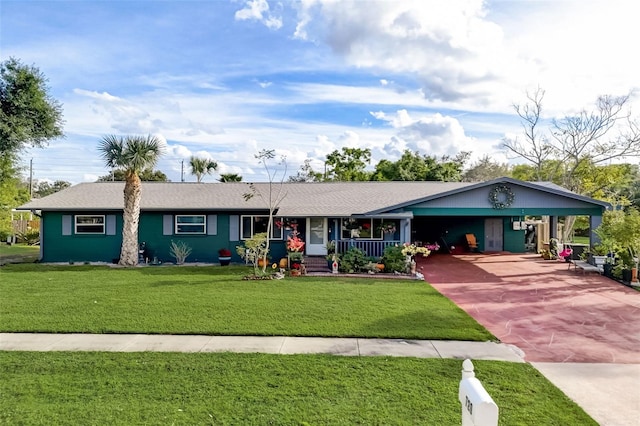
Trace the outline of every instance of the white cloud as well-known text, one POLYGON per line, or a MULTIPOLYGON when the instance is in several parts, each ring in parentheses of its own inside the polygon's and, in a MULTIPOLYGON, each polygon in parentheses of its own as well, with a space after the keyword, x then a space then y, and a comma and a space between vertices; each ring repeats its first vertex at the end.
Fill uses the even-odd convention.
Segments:
POLYGON ((489 85, 502 74, 503 35, 499 26, 485 18, 486 13, 482 0, 471 0, 448 2, 437 0, 423 0, 390 2, 380 1, 376 2, 319 0, 303 2, 299 12, 298 37, 309 38, 309 34, 324 41, 337 53, 341 55, 352 65, 363 68, 383 69, 398 73, 414 73, 421 79, 424 95, 429 99, 451 101, 489 93, 489 85))
POLYGON ((282 27, 282 18, 271 14, 269 4, 266 0, 247 0, 243 9, 236 11, 235 16, 235 20, 250 20, 262 22, 267 27, 271 29, 278 29, 282 27))
POLYGON ((429 155, 442 156, 446 155, 453 156, 462 151, 478 151, 477 140, 466 135, 464 129, 457 119, 439 114, 425 115, 419 118, 414 118, 405 110, 400 110, 391 116, 381 112, 371 113, 375 118, 385 121, 395 129, 396 133, 385 146, 384 150, 393 156, 407 149, 429 155))
POLYGON ((640 29, 631 3, 623 0, 600 1, 518 2, 463 0, 444 2, 439 0, 374 1, 366 2, 355 0, 303 0, 298 9, 298 23, 294 37, 326 44, 349 64, 356 67, 414 77, 421 86, 421 93, 428 101, 466 110, 504 112, 510 105, 523 99, 525 90, 539 85, 548 90, 547 109, 554 114, 580 108, 602 94, 622 94, 640 86, 637 79, 637 59, 630 42, 640 39, 640 29))

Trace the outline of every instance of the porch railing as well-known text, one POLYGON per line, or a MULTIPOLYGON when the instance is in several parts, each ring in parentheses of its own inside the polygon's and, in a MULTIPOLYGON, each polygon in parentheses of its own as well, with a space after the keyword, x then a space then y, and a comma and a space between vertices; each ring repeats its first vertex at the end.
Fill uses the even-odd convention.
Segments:
POLYGON ((372 240, 365 240, 343 239, 336 242, 337 253, 343 253, 349 250, 350 248, 355 247, 365 252, 366 256, 377 257, 382 256, 386 247, 396 245, 401 245, 400 240, 386 240, 382 241, 372 240))

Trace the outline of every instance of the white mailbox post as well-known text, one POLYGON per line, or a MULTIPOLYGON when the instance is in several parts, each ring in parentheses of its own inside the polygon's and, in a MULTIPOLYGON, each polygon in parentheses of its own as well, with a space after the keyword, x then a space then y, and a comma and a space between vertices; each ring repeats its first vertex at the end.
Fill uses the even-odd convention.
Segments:
POLYGON ((462 408, 462 426, 498 426, 498 407, 484 388, 480 382, 475 376, 473 363, 468 358, 463 362, 462 377, 459 388, 459 398, 462 408))

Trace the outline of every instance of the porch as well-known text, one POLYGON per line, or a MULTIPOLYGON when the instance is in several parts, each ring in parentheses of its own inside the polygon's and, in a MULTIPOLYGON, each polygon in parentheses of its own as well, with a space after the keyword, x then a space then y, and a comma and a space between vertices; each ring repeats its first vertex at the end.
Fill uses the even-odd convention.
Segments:
POLYGON ((355 247, 363 251, 368 257, 381 257, 383 254, 386 247, 404 244, 399 240, 366 240, 346 239, 336 240, 336 253, 343 253, 349 250, 350 248, 355 247))

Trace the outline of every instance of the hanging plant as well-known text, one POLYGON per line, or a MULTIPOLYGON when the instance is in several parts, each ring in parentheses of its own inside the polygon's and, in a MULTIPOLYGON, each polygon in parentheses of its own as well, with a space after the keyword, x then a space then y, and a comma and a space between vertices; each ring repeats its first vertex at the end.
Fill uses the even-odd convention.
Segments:
POLYGON ((505 185, 497 185, 490 190, 489 195, 489 200, 492 205, 493 209, 504 209, 511 206, 515 199, 515 195, 509 187, 505 185))

